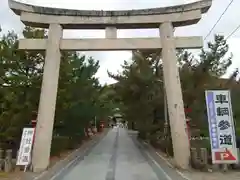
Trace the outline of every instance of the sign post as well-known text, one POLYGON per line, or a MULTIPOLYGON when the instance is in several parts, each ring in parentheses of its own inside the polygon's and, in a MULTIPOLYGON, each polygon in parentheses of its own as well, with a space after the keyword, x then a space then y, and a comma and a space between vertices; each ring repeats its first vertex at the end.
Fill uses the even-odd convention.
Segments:
POLYGON ((31 153, 33 141, 34 135, 34 128, 24 128, 23 131, 20 146, 18 154, 17 161, 16 165, 25 166, 24 172, 25 171, 26 171, 27 166, 30 164, 31 160, 31 153))
POLYGON ((234 124, 232 112, 231 98, 229 90, 209 90, 205 92, 207 109, 209 126, 209 132, 211 141, 212 161, 213 164, 233 164, 238 163, 238 153, 236 145, 236 141, 234 124))

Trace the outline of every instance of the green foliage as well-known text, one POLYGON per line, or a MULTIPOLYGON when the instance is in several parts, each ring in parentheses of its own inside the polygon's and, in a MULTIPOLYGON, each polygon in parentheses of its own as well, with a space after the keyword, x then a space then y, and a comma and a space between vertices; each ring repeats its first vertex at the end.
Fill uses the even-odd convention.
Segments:
POLYGON ((206 89, 224 89, 228 88, 223 84, 221 88, 220 80, 221 76, 225 74, 228 67, 231 65, 232 61, 231 62, 232 56, 225 58, 228 51, 228 46, 223 36, 215 35, 214 43, 208 42, 208 50, 202 49, 198 59, 191 54, 186 51, 179 52, 179 60, 183 64, 180 69, 180 75, 182 84, 183 94, 185 106, 191 107, 192 111, 188 116, 192 119, 192 123, 200 128, 207 129, 207 116, 205 106, 205 98, 204 94, 206 89))
POLYGON ((52 142, 51 152, 51 156, 56 156, 54 155, 58 156, 60 152, 64 151, 69 148, 69 138, 66 136, 55 136, 57 137, 53 137, 52 142))
MULTIPOLYGON (((88 58, 76 52, 62 52, 60 74, 55 117, 53 145, 53 154, 56 154, 56 152, 67 148, 72 148, 77 144, 79 144, 84 136, 84 130, 95 117, 99 120, 105 119, 111 111, 113 103, 108 101, 108 96, 106 96, 106 87, 100 85, 98 80, 95 76, 100 64, 92 58, 88 58), (66 139, 71 143, 66 143, 66 139)), ((40 94, 44 63, 44 52, 36 51, 28 51, 18 50, 18 37, 14 32, 10 32, 0 38, 0 138, 1 146, 10 146, 15 148, 19 148, 19 142, 23 127, 29 126, 32 119, 32 112, 37 111, 40 94)), ((46 38, 46 32, 41 29, 34 29, 27 26, 23 32, 24 38, 46 38)))
POLYGON ((202 53, 200 54, 200 58, 203 70, 203 71, 206 70, 207 71, 213 76, 219 77, 225 74, 227 69, 232 63, 231 58, 232 60, 232 56, 225 58, 226 53, 227 53, 229 48, 224 37, 225 36, 215 35, 214 39, 214 43, 209 42, 208 45, 209 50, 202 50, 202 53))
POLYGON ((118 82, 115 86, 116 93, 118 97, 124 105, 122 108, 123 114, 124 112, 125 117, 131 125, 131 122, 135 122, 137 126, 140 131, 140 135, 145 137, 146 133, 146 130, 152 129, 151 125, 153 121, 154 111, 156 107, 161 101, 157 102, 156 98, 162 97, 161 91, 162 89, 162 84, 159 80, 159 78, 156 72, 158 71, 159 67, 159 62, 152 58, 153 57, 152 53, 147 54, 150 56, 146 61, 147 52, 142 53, 140 52, 134 52, 133 57, 133 62, 130 64, 125 62, 123 66, 123 70, 122 74, 114 75, 109 73, 110 77, 111 77, 118 81, 118 82))
MULTIPOLYGON (((3 36, 0 42, 1 49, 0 50, 0 101, 1 105, 0 120, 0 142, 13 141, 14 143, 18 142, 21 135, 22 127, 27 125, 31 118, 31 111, 35 110, 37 107, 39 97, 41 81, 42 73, 42 67, 44 54, 40 52, 29 52, 21 51, 17 50, 18 45, 18 41, 17 36, 14 32, 9 32, 8 34, 3 36)), ((23 32, 25 38, 32 38, 35 30, 29 28, 25 28, 23 32)), ((45 38, 45 32, 42 30, 36 30, 38 37, 45 38)))
MULTIPOLYGON (((163 83, 160 81, 163 80, 163 71, 161 58, 161 54, 158 52, 150 52, 146 51, 142 52, 137 51, 133 55, 133 59, 131 63, 126 63, 122 66, 123 72, 116 75, 109 73, 109 76, 118 81, 115 85, 115 90, 118 101, 122 101, 123 105, 121 109, 128 121, 133 121, 137 123, 137 127, 140 132, 140 136, 146 138, 150 133, 150 137, 154 137, 156 141, 158 141, 153 134, 159 131, 163 131, 164 116, 160 116, 164 113, 163 96, 163 83), (155 128, 151 125, 156 121, 155 128)), ((208 89, 230 89, 233 91, 232 96, 236 97, 240 89, 239 83, 233 87, 232 84, 236 84, 236 78, 238 71, 234 72, 233 76, 228 80, 221 79, 221 76, 225 74, 227 69, 231 64, 232 56, 228 57, 227 58, 228 46, 223 36, 216 35, 213 42, 208 42, 208 49, 202 49, 200 55, 197 56, 185 50, 178 50, 177 52, 179 71, 180 74, 184 101, 184 106, 192 109, 192 112, 188 116, 192 119, 191 123, 192 129, 199 133, 197 135, 203 134, 208 135, 207 117, 204 92, 208 89)), ((234 113, 238 114, 240 110, 238 107, 239 101, 237 102, 234 98, 233 103, 234 113)))

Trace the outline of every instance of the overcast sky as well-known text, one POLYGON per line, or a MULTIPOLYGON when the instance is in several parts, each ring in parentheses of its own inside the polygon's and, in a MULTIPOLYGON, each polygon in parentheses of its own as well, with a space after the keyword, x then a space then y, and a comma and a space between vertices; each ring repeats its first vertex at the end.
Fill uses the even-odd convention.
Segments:
MULTIPOLYGON (((54 7, 74 9, 101 10, 137 9, 140 8, 152 8, 179 4, 193 2, 198 0, 17 0, 19 1, 36 5, 54 7)), ((207 14, 203 16, 202 20, 198 24, 182 28, 177 28, 175 32, 175 36, 201 36, 205 37, 231 0, 213 0, 213 5, 207 14)), ((131 52, 110 51, 112 52, 87 52, 86 54, 93 56, 96 59, 100 60, 101 67, 97 75, 100 79, 101 83, 112 83, 113 81, 107 76, 107 70, 117 73, 123 61, 131 58, 131 52)), ((206 39, 205 43, 213 38, 214 33, 221 34, 227 36, 240 24, 240 13, 239 9, 240 5, 240 0, 235 0, 230 7, 209 37, 206 39)), ((11 30, 21 34, 23 26, 19 19, 8 7, 8 0, 0 0, 0 24, 4 32, 11 30)), ((240 38, 240 30, 227 40, 230 46, 230 52, 234 54, 233 65, 229 69, 228 74, 236 68, 240 67, 240 52, 239 48, 240 38)), ((144 29, 140 30, 118 30, 118 37, 122 38, 125 37, 155 37, 159 36, 159 32, 157 29, 153 30, 147 30, 144 29)), ((64 31, 64 38, 93 38, 104 37, 104 31, 97 31, 99 30, 89 31, 85 30, 73 31, 64 31)))

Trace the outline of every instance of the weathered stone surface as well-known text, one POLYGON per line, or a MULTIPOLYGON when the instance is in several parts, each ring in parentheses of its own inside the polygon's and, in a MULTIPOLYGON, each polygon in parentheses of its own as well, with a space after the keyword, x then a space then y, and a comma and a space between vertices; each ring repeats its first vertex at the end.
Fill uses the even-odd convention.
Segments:
POLYGON ((16 14, 20 15, 21 11, 23 11, 42 14, 50 15, 69 16, 81 16, 102 17, 123 16, 131 16, 150 15, 167 14, 172 13, 176 13, 185 11, 189 11, 201 9, 202 13, 203 13, 207 12, 210 7, 212 3, 212 0, 204 0, 188 4, 182 5, 173 6, 157 8, 142 9, 132 10, 107 11, 95 10, 73 10, 67 9, 53 8, 37 6, 22 3, 14 1, 15 0, 9 0, 9 6, 16 14))
MULTIPOLYGON (((162 44, 160 38, 108 38, 104 39, 98 38, 100 39, 62 39, 60 42, 60 46, 59 44, 61 50, 74 51, 98 51, 121 50, 132 50, 139 49, 137 50, 156 49, 160 49, 162 48, 162 44)), ((175 37, 175 44, 177 49, 186 49, 201 48, 203 44, 202 38, 197 36, 192 36, 194 37, 175 37)), ((45 50, 47 47, 47 40, 41 39, 20 39, 19 45, 19 49, 38 50, 45 50)))

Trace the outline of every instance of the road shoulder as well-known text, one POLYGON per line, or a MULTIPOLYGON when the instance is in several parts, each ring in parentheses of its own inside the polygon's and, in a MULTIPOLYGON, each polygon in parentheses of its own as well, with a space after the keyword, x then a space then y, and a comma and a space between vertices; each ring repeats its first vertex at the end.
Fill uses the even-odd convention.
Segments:
POLYGON ((133 133, 130 133, 130 137, 131 137, 136 146, 139 148, 143 155, 148 161, 157 175, 157 176, 161 177, 162 173, 163 174, 165 175, 167 180, 191 180, 186 177, 185 177, 176 169, 169 163, 163 159, 159 157, 154 148, 147 144, 143 141, 139 139, 138 139, 136 135, 131 135, 133 133))
POLYGON ((170 179, 168 180, 224 180, 228 179, 235 180, 239 180, 240 178, 240 172, 233 171, 225 172, 202 172, 192 169, 188 170, 190 171, 185 171, 177 169, 174 167, 172 158, 166 157, 166 155, 160 151, 157 150, 147 143, 143 141, 136 138, 132 138, 135 143, 138 144, 139 148, 142 148, 145 153, 147 152, 152 160, 153 161, 159 165, 162 170, 164 170, 169 177, 170 179))
MULTIPOLYGON (((107 129, 103 132, 98 134, 91 139, 82 144, 79 148, 73 151, 68 155, 62 159, 61 159, 57 162, 51 167, 47 170, 41 173, 25 172, 26 173, 22 172, 17 173, 17 175, 16 180, 57 180, 58 176, 60 176, 60 174, 65 172, 71 169, 77 163, 83 159, 85 155, 87 155, 91 150, 93 148, 103 139, 108 132, 109 130, 107 129)), ((15 180, 13 177, 11 180, 15 180)))

